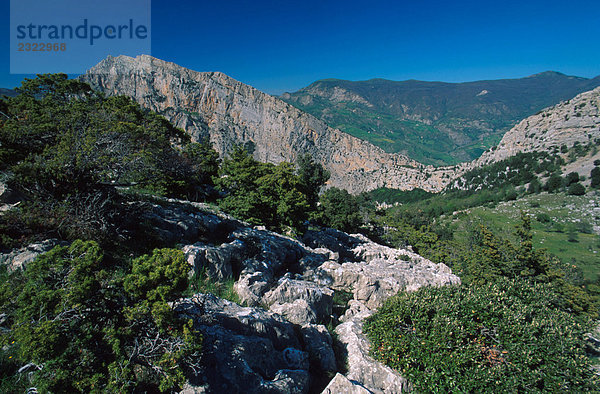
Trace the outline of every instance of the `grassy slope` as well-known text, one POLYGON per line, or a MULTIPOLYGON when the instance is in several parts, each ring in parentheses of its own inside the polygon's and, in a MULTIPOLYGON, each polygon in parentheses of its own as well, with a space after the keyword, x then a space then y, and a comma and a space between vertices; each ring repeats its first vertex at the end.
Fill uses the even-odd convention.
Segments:
POLYGON ((572 262, 582 269, 585 280, 595 281, 600 275, 600 236, 594 233, 588 234, 580 232, 583 222, 585 227, 600 226, 600 195, 568 196, 562 193, 552 194, 543 193, 538 195, 530 195, 515 201, 499 203, 496 207, 477 207, 451 216, 441 217, 441 221, 446 223, 450 222, 456 238, 467 237, 468 223, 481 223, 489 227, 496 232, 511 236, 514 226, 519 221, 520 209, 536 217, 540 214, 547 214, 551 221, 547 223, 543 223, 537 220, 533 220, 534 242, 537 247, 544 248, 566 262, 572 262), (569 242, 569 229, 579 227, 576 237, 578 242, 569 242))

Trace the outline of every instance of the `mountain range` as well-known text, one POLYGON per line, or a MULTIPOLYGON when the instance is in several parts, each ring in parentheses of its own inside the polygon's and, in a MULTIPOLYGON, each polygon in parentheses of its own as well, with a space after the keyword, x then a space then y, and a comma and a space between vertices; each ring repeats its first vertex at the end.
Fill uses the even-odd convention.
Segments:
POLYGON ((144 107, 163 115, 176 126, 185 130, 196 141, 208 137, 217 151, 223 158, 237 145, 251 146, 256 159, 265 162, 278 163, 284 161, 295 162, 300 155, 308 153, 331 173, 329 185, 346 189, 352 193, 358 193, 384 186, 401 189, 411 189, 418 187, 428 190, 439 190, 440 186, 448 182, 446 170, 438 170, 433 175, 433 167, 428 168, 404 155, 388 153, 370 143, 333 128, 311 115, 273 96, 269 95, 218 72, 198 72, 145 55, 134 58, 123 56, 106 58, 79 78, 108 95, 125 95, 131 97, 144 107))
POLYGON ((413 80, 399 81, 376 79, 365 81, 350 81, 335 79, 320 80, 296 92, 282 94, 281 99, 322 120, 330 126, 372 143, 391 153, 401 153, 424 164, 447 165, 476 159, 487 149, 497 144, 505 133, 519 121, 543 109, 600 85, 600 76, 590 79, 566 75, 556 72, 549 71, 523 78, 480 81, 461 83, 429 82, 413 80))
POLYGON ((14 97, 16 94, 15 90, 11 89, 4 88, 0 88, 0 97, 6 96, 10 97, 14 97))
MULTIPOLYGON (((257 160, 275 163, 286 161, 294 162, 302 154, 308 153, 332 173, 329 185, 344 188, 354 193, 385 187, 407 190, 418 188, 437 193, 466 170, 503 159, 510 155, 534 149, 556 149, 564 143, 585 142, 600 137, 598 104, 599 88, 574 99, 562 102, 520 122, 504 136, 498 148, 485 150, 482 158, 456 165, 441 167, 425 165, 403 154, 387 152, 371 143, 329 126, 324 122, 276 97, 269 95, 218 72, 198 72, 145 55, 134 58, 123 56, 106 58, 79 78, 109 95, 127 95, 143 106, 160 114, 191 135, 194 140, 208 138, 221 156, 226 156, 236 144, 250 146, 257 160)), ((415 81, 399 84, 405 87, 405 97, 420 96, 422 105, 413 104, 415 120, 422 113, 421 123, 425 124, 427 103, 447 101, 445 113, 458 113, 466 119, 468 115, 475 119, 477 112, 501 114, 512 119, 530 111, 559 96, 591 86, 600 81, 566 76, 556 73, 543 73, 520 80, 490 81, 466 84, 423 83, 415 81), (481 96, 488 104, 479 106, 460 103, 457 90, 465 91, 468 87, 476 98, 481 96), (436 86, 444 86, 445 95, 453 94, 454 100, 443 99, 434 91, 436 86), (512 99, 503 104, 493 100, 499 91, 512 99), (430 84, 429 95, 419 88, 423 84, 430 84), (487 86, 487 93, 477 96, 476 91, 487 86), (522 91, 517 90, 519 85, 528 86, 522 91), (413 84, 413 93, 405 86, 413 84), (530 104, 518 106, 519 100, 530 104), (519 95, 532 97, 518 99, 519 95), (547 92, 544 96, 544 82, 547 92)), ((341 104, 351 99, 366 107, 376 105, 362 100, 360 95, 349 96, 348 90, 334 89, 341 104)), ((445 120, 439 112, 428 115, 431 119, 445 120)), ((381 98, 378 105, 384 102, 385 91, 372 96, 381 98)), ((443 147, 442 142, 434 137, 433 142, 443 147)), ((385 84, 390 81, 379 80, 372 83, 385 84)), ((432 135, 420 134, 424 140, 432 135)))

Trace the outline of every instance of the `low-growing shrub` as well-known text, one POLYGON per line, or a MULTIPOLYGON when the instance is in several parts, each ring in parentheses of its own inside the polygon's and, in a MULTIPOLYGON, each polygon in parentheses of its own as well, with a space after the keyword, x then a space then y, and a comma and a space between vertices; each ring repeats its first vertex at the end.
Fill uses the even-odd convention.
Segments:
POLYGON ((590 363, 584 352, 584 335, 589 326, 574 319, 571 315, 556 308, 557 297, 549 285, 533 284, 520 280, 501 280, 491 284, 450 286, 438 288, 427 287, 413 293, 401 293, 390 299, 365 324, 365 332, 372 342, 372 353, 374 357, 398 371, 410 381, 418 392, 551 392, 564 391, 577 392, 588 391, 597 387, 598 379, 590 369, 590 363))

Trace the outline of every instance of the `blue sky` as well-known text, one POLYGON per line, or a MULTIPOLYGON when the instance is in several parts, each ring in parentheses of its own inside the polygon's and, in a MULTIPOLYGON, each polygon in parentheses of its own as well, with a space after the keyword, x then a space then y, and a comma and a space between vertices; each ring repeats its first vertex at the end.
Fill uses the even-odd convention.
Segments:
MULTIPOLYGON (((220 71, 266 92, 276 94, 301 88, 318 79, 331 78, 362 80, 371 78, 437 80, 450 82, 521 77, 548 70, 586 77, 600 76, 600 0, 546 1, 533 0, 509 1, 351 1, 222 0, 214 1, 152 0, 152 55, 200 71, 220 71)), ((1 0, 0 87, 18 86, 24 75, 9 75, 9 0, 1 0)))

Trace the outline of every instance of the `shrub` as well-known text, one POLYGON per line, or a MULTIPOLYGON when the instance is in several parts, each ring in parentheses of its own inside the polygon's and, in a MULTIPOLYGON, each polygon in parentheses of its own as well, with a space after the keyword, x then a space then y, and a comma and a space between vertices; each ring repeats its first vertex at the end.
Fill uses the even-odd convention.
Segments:
POLYGON ((540 213, 536 215, 536 220, 537 220, 541 223, 550 223, 551 221, 551 220, 550 216, 546 213, 540 213))
POLYGON ((552 174, 547 181, 544 188, 549 192, 555 192, 559 191, 562 185, 562 178, 560 175, 556 174, 552 174))
POLYGON ((530 194, 536 194, 540 192, 542 187, 540 182, 537 177, 533 179, 532 180, 529 185, 527 191, 530 194))
POLYGON ((581 183, 577 182, 576 183, 572 183, 568 188, 568 194, 571 195, 578 195, 578 196, 586 194, 585 193, 585 188, 581 183))
POLYGON ((221 208, 235 216, 255 224, 261 224, 273 229, 281 229, 288 226, 296 230, 302 230, 307 219, 310 209, 308 198, 303 192, 304 188, 301 178, 295 172, 294 166, 290 163, 284 162, 276 165, 258 162, 242 147, 238 146, 223 163, 220 172, 221 176, 216 183, 226 195, 219 203, 221 208))
POLYGON ((580 178, 578 173, 576 172, 570 172, 565 178, 565 186, 569 186, 574 183, 579 182, 580 178))
POLYGON ((595 168, 591 170, 590 177, 591 182, 590 185, 593 188, 600 188, 600 167, 595 167, 595 168))
POLYGON ((326 226, 347 232, 354 232, 358 231, 359 227, 362 223, 362 219, 360 215, 360 209, 356 198, 344 190, 336 188, 330 188, 324 192, 321 197, 319 210, 317 216, 318 221, 326 226))
POLYGON ((590 369, 590 363, 584 352, 584 334, 589 326, 580 324, 569 314, 555 308, 556 297, 550 285, 530 284, 522 280, 503 280, 498 282, 481 285, 448 286, 439 288, 423 288, 413 293, 401 293, 389 299, 365 324, 365 332, 372 342, 372 353, 374 357, 403 374, 419 392, 485 392, 491 390, 497 392, 568 391, 589 391, 597 387, 597 378, 590 369))
MULTIPOLYGON (((31 364, 31 382, 40 392, 96 392, 169 391, 181 386, 184 380, 181 366, 184 362, 193 364, 199 356, 201 337, 193 332, 190 322, 181 321, 175 317, 168 303, 178 297, 187 286, 188 269, 181 250, 156 250, 151 256, 142 256, 134 261, 132 272, 126 267, 115 266, 106 261, 97 242, 76 240, 70 247, 57 247, 33 261, 23 270, 9 275, 0 286, 0 310, 7 314, 7 325, 10 330, 0 332, 1 353, 7 354, 15 365, 31 364)), ((12 368, 2 368, 0 378, 5 381, 27 379, 12 368)))

